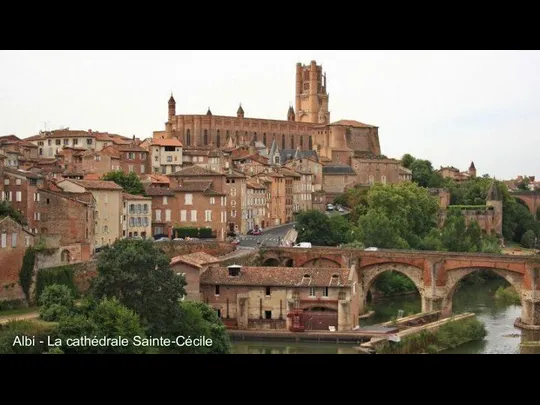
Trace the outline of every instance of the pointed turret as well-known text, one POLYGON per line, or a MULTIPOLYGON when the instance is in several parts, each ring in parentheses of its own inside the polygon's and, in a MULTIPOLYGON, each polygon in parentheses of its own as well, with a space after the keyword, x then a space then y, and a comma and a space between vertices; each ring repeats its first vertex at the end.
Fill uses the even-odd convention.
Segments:
POLYGON ((469 176, 472 177, 476 177, 476 169, 473 161, 472 161, 468 170, 469 176))
POLYGON ((171 96, 168 102, 168 120, 171 122, 176 114, 176 105, 175 100, 172 93, 171 92, 171 96))
POLYGON ((206 114, 207 115, 212 115, 212 113, 210 109, 210 108, 209 106, 206 114))
POLYGON ((287 120, 290 121, 295 121, 295 115, 294 108, 290 104, 287 115, 287 120))
POLYGON ((244 118, 244 111, 242 107, 241 102, 237 111, 237 117, 240 118, 244 118))
POLYGON ((495 179, 494 177, 493 179, 487 193, 486 201, 499 201, 501 200, 501 196, 495 179))

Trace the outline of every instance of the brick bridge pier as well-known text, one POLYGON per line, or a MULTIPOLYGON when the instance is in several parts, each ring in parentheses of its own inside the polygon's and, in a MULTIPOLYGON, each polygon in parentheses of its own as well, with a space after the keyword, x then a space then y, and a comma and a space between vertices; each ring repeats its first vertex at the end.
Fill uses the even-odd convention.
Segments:
POLYGON ((404 274, 414 282, 420 294, 422 302, 422 312, 442 310, 443 316, 448 317, 452 315, 452 299, 460 280, 471 273, 484 269, 489 269, 508 281, 520 295, 522 311, 521 316, 516 322, 516 326, 529 329, 540 329, 540 257, 499 255, 491 254, 390 250, 382 250, 371 252, 358 249, 342 249, 327 247, 315 247, 310 249, 290 248, 267 248, 260 252, 264 265, 273 266, 304 267, 344 267, 355 266, 358 273, 358 284, 361 294, 359 313, 365 313, 367 293, 378 275, 387 271, 395 271, 404 274))

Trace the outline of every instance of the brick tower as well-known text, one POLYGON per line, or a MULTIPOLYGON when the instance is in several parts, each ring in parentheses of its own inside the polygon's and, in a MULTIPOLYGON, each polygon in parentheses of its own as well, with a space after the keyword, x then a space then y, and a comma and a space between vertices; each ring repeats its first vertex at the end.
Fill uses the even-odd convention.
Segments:
POLYGON ((327 84, 326 75, 323 71, 322 66, 318 66, 315 61, 311 61, 310 65, 303 65, 299 62, 296 66, 296 121, 324 124, 330 124, 330 114, 328 106, 329 100, 329 96, 327 93, 327 84))

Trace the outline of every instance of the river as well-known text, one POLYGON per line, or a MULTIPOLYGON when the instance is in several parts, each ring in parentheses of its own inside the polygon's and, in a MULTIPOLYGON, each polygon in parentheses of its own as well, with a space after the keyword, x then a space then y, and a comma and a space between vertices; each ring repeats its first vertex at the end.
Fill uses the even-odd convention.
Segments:
MULTIPOLYGON (((515 319, 519 317, 521 312, 521 307, 514 305, 504 305, 496 301, 494 297, 497 289, 501 286, 507 286, 503 280, 493 279, 479 284, 462 284, 454 294, 453 303, 454 313, 473 312, 477 314, 477 318, 485 324, 488 333, 484 340, 469 343, 441 353, 448 354, 508 354, 531 353, 540 354, 540 348, 519 348, 522 342, 540 340, 540 332, 534 332, 521 330, 513 326, 515 319)), ((233 346, 233 352, 238 354, 358 354, 351 344, 335 344, 329 343, 258 341, 234 341, 233 346)), ((403 310, 404 316, 420 312, 421 304, 419 295, 407 295, 382 299, 371 304, 370 308, 375 311, 375 315, 368 320, 361 321, 361 326, 388 321, 397 314, 399 310, 403 310)))

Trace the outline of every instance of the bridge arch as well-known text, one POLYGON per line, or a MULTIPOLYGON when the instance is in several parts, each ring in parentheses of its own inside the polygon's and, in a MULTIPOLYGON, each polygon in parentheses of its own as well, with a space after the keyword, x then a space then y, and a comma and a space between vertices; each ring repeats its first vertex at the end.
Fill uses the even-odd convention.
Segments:
POLYGON ((394 262, 382 262, 361 267, 357 270, 361 293, 360 302, 360 314, 365 312, 367 301, 368 293, 377 277, 383 273, 390 271, 394 271, 402 274, 409 278, 413 282, 421 297, 424 295, 424 290, 423 269, 409 264, 394 262))
POLYGON ((522 291, 523 281, 523 275, 514 271, 492 267, 466 267, 464 268, 456 268, 447 271, 446 292, 442 301, 442 313, 444 317, 452 315, 452 303, 454 294, 461 280, 462 280, 467 276, 475 272, 483 270, 489 270, 506 280, 516 291, 518 294, 523 305, 522 291))
POLYGON ((324 268, 333 267, 342 267, 342 265, 337 261, 333 259, 326 257, 319 257, 311 259, 310 259, 306 261, 298 267, 326 267, 324 268))

